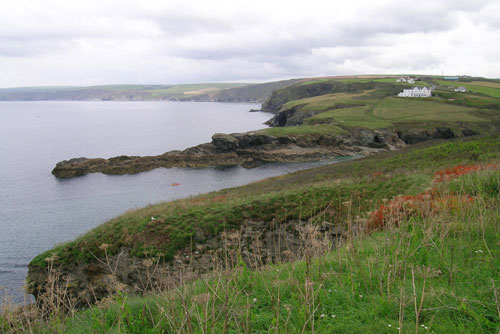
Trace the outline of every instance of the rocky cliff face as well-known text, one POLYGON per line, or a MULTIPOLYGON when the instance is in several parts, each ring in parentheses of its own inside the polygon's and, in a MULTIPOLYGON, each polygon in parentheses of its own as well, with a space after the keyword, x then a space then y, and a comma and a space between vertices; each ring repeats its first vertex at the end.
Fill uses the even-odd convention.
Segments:
POLYGON ((303 221, 292 221, 285 224, 276 224, 272 222, 263 222, 247 221, 237 230, 228 231, 216 236, 198 235, 193 242, 192 247, 180 250, 170 262, 162 262, 155 259, 134 258, 125 247, 116 255, 97 259, 91 263, 75 263, 61 265, 57 259, 48 259, 48 268, 30 265, 28 277, 28 292, 40 298, 55 286, 79 308, 91 305, 119 291, 124 291, 130 294, 140 294, 157 289, 163 290, 174 285, 181 280, 192 279, 215 269, 223 269, 241 265, 242 260, 247 266, 253 268, 278 261, 290 260, 300 256, 304 245, 304 232, 312 230, 318 242, 336 242, 344 237, 344 232, 328 222, 313 226, 303 221))

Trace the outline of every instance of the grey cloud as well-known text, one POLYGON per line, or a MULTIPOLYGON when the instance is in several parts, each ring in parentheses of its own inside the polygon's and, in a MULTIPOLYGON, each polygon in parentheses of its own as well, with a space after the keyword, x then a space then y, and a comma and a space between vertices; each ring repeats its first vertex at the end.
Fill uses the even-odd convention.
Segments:
MULTIPOLYGON (((208 5, 198 8, 197 3, 157 2, 158 6, 126 1, 103 5, 96 1, 88 0, 94 7, 87 10, 74 9, 69 5, 61 12, 57 7, 44 9, 39 5, 29 21, 22 22, 23 12, 19 12, 17 17, 2 19, 6 14, 0 14, 0 72, 9 64, 10 77, 31 77, 29 73, 24 73, 25 62, 47 66, 43 59, 52 57, 67 72, 74 73, 73 77, 95 84, 121 82, 165 82, 260 80, 323 74, 343 74, 347 71, 389 71, 396 69, 417 71, 440 66, 454 57, 457 49, 470 48, 466 38, 474 38, 478 54, 474 59, 463 59, 463 63, 476 64, 499 75, 500 68, 491 66, 492 59, 500 57, 500 52, 491 47, 481 51, 478 46, 481 40, 493 41, 499 32, 498 0, 421 1, 416 3, 402 0, 372 2, 350 1, 324 11, 320 1, 303 5, 319 15, 317 21, 299 11, 287 13, 289 7, 283 6, 282 13, 276 13, 260 3, 240 9, 232 9, 232 3, 224 3, 226 12, 218 13, 215 3, 212 11, 208 5), (474 36, 463 36, 463 26, 476 31, 474 36), (443 43, 431 47, 431 42, 438 38, 443 43), (19 58, 19 62, 3 60, 19 58)), ((60 77, 61 85, 68 77, 60 77)), ((0 79, 0 85, 8 85, 0 79)))

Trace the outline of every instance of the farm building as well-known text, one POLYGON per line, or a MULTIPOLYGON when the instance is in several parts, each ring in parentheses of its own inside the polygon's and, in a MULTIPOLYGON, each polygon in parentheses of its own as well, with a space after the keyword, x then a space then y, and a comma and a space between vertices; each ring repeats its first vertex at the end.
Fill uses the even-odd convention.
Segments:
POLYGON ((456 88, 453 90, 456 92, 467 92, 467 89, 465 87, 461 86, 456 88))
POLYGON ((431 89, 426 87, 418 88, 420 87, 415 87, 411 89, 404 89, 403 92, 399 93, 398 96, 403 97, 430 97, 431 95, 431 89))
POLYGON ((415 83, 415 79, 414 78, 406 77, 408 78, 402 77, 397 79, 396 78, 396 82, 400 82, 415 83))

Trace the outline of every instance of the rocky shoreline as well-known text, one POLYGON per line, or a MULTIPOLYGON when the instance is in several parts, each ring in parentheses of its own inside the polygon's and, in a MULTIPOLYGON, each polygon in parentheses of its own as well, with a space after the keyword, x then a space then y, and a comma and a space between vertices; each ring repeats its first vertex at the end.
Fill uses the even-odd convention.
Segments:
MULTIPOLYGON (((407 144, 395 131, 384 129, 378 130, 356 129, 348 133, 335 136, 315 134, 295 135, 283 137, 276 137, 268 135, 260 131, 244 133, 224 134, 214 134, 211 142, 192 147, 182 151, 172 151, 156 156, 120 156, 107 159, 99 158, 77 158, 59 162, 52 171, 53 175, 60 178, 69 178, 97 172, 108 174, 132 174, 159 168, 186 167, 195 168, 240 165, 247 168, 256 167, 263 163, 276 162, 299 162, 319 160, 340 156, 369 155, 383 151, 399 149, 407 144)), ((428 134, 423 137, 433 136, 428 134)))

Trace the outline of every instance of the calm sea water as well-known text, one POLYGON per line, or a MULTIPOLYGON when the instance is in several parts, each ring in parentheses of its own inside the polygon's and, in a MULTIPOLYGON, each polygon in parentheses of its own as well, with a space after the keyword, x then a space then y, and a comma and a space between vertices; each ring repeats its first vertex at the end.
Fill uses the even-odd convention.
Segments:
POLYGON ((212 134, 218 132, 242 132, 266 127, 262 123, 270 118, 269 114, 248 112, 256 104, 201 103, 179 102, 0 102, 0 286, 5 294, 14 295, 18 302, 22 297, 21 291, 27 272, 27 265, 33 257, 57 244, 70 240, 111 218, 127 210, 166 200, 170 200, 248 183, 257 180, 309 167, 316 164, 272 164, 253 169, 237 167, 221 170, 211 168, 201 169, 163 168, 139 174, 114 176, 94 174, 62 181, 52 176, 50 171, 58 161, 75 157, 109 157, 123 154, 132 155, 157 155, 173 149, 184 149, 210 140, 212 134), (172 187, 172 182, 178 182, 182 186, 172 187))

